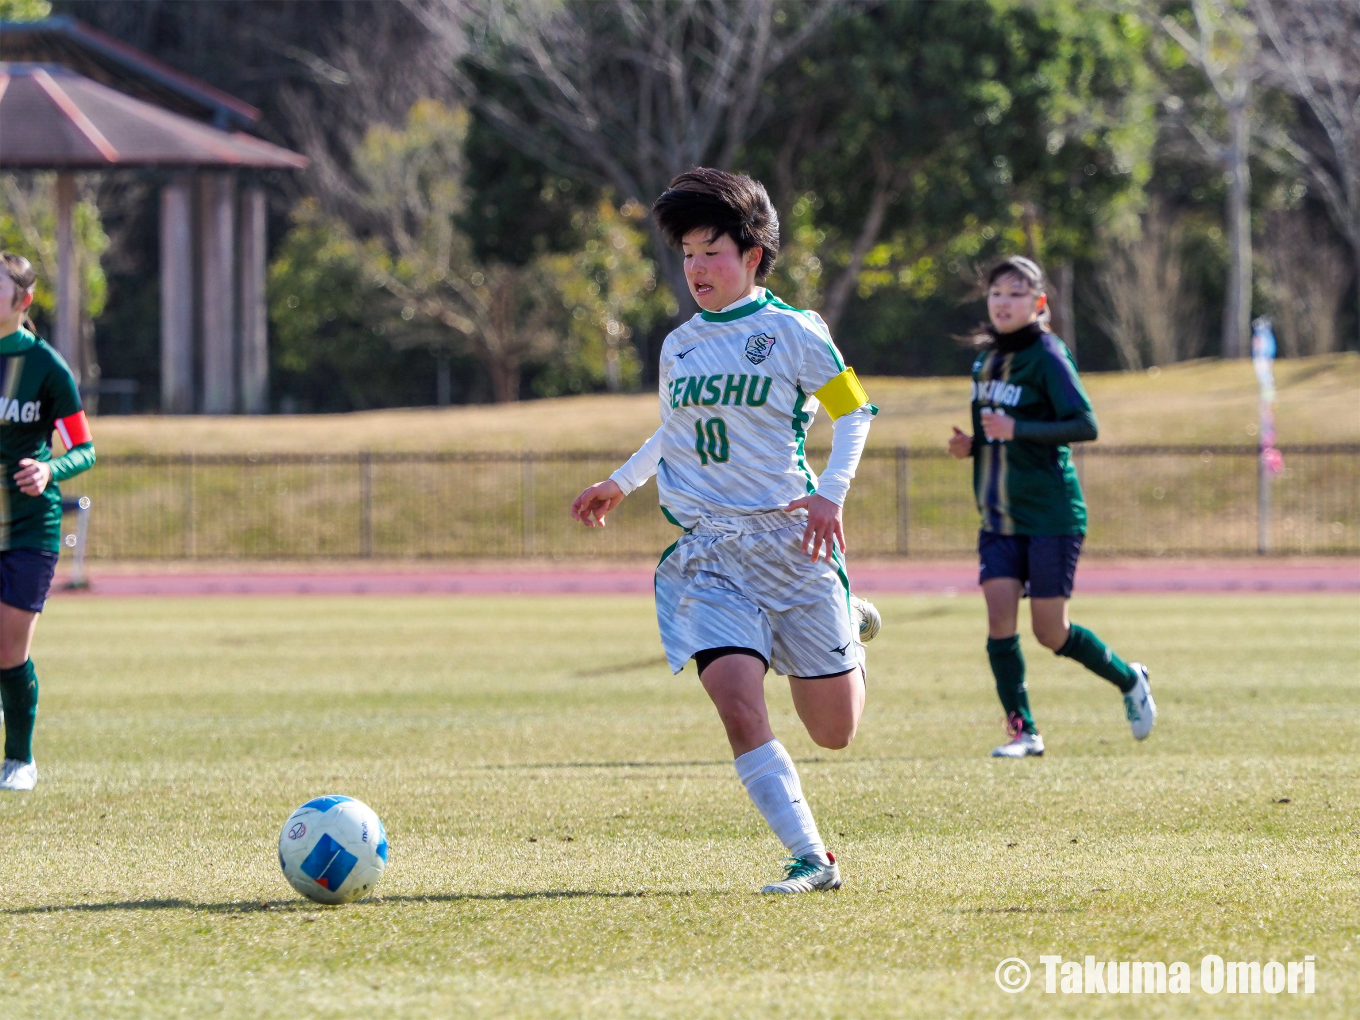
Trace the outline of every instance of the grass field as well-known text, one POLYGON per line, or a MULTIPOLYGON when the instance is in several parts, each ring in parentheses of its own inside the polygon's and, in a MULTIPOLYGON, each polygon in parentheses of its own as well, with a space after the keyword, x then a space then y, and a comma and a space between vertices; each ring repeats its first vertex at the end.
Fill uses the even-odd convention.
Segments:
POLYGON ((393 1017, 1360 1016, 1360 712, 1360 611, 1354 598, 1079 597, 1073 614, 1127 655, 1150 661, 1163 719, 1147 744, 1131 742, 1112 688, 1027 642, 1033 699, 1050 748, 1044 759, 1005 763, 984 756, 1001 735, 982 646, 982 606, 974 597, 883 599, 885 630, 871 648, 870 706, 858 741, 845 753, 820 752, 800 733, 782 682, 769 683, 776 729, 800 763, 805 789, 848 880, 843 892, 775 900, 752 894, 775 873, 779 850, 737 783, 719 727, 691 672, 672 679, 662 664, 649 599, 54 600, 38 631, 40 789, 0 800, 5 847, 0 903, 0 1017, 393 1017), (277 827, 297 803, 326 791, 361 797, 385 818, 393 854, 377 898, 335 910, 296 899, 277 872, 277 827), (1176 996, 1044 995, 1038 956, 1190 961, 1195 992, 1176 996), (1199 961, 1207 952, 1242 960, 1318 960, 1315 996, 1214 996, 1199 991, 1199 961), (1036 968, 1036 983, 1015 997, 997 990, 993 968, 1012 955, 1036 968))
MULTIPOLYGON (((196 453, 293 452, 496 450, 633 450, 655 430, 658 418, 655 394, 624 396, 589 396, 532 401, 511 405, 380 411, 349 414, 252 417, 101 417, 93 426, 99 453, 196 453)), ((1149 373, 1091 373, 1083 376, 1101 425, 1101 442, 1116 444, 1255 444, 1258 386, 1249 361, 1196 361, 1149 373)), ((1360 388, 1360 354, 1347 353, 1277 362, 1279 443, 1360 442, 1360 410, 1354 395, 1360 388)), ((869 446, 943 446, 954 423, 967 429, 968 379, 960 376, 947 378, 876 378, 865 381, 869 394, 881 410, 870 436, 869 446)), ((828 447, 831 433, 825 415, 820 415, 809 437, 813 446, 828 447)))

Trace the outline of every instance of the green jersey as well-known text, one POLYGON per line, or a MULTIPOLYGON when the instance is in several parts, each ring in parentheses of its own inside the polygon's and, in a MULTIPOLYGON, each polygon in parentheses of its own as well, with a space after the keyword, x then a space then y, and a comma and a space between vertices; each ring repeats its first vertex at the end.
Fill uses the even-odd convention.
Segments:
POLYGON ((0 338, 0 488, 0 550, 25 548, 58 552, 61 546, 61 494, 57 483, 94 463, 93 447, 75 379, 63 359, 50 345, 22 328, 16 332, 0 338), (52 479, 41 494, 33 497, 22 493, 14 478, 22 458, 52 463, 52 479), (53 461, 50 440, 54 431, 60 434, 69 452, 53 461))
POLYGON ((1067 443, 1097 438, 1095 418, 1070 353, 1059 338, 1034 325, 997 337, 996 345, 982 353, 973 364, 972 401, 974 488, 983 530, 1008 535, 1044 535, 1085 534, 1088 513, 1067 443), (1015 438, 1009 441, 988 441, 982 427, 982 410, 1001 411, 1015 419, 1015 438))

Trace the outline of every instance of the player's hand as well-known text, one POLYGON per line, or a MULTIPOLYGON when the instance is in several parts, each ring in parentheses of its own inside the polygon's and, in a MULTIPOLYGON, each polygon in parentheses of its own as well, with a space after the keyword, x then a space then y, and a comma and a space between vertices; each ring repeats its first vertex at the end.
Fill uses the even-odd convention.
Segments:
POLYGON ((827 560, 832 559, 833 541, 842 551, 846 550, 841 507, 829 499, 814 493, 792 501, 782 509, 789 512, 805 508, 808 512, 808 521, 801 542, 802 551, 810 556, 813 563, 817 562, 824 546, 827 560))
POLYGON ((988 440, 1008 441, 1014 439, 1015 419, 1009 416, 1003 411, 984 411, 980 414, 984 432, 988 440))
POLYGON ((25 457, 18 462, 19 469, 15 474, 15 480, 21 492, 29 496, 38 496, 43 493, 51 480, 52 474, 50 464, 25 457))
POLYGON ((625 499, 626 495, 617 483, 610 478, 586 488, 572 504, 571 511, 572 517, 589 527, 605 526, 605 517, 625 499))
POLYGON ((948 442, 948 452, 957 459, 967 459, 972 453, 972 437, 956 427, 952 427, 953 433, 948 442))

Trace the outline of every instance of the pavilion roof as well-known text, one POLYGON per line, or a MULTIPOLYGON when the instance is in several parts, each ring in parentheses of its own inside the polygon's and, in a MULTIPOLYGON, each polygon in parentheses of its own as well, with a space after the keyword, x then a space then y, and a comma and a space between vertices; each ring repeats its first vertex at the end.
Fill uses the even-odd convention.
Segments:
POLYGON ((0 62, 0 169, 105 169, 115 167, 144 167, 302 169, 308 164, 306 157, 242 132, 228 132, 115 90, 56 64, 0 62))
POLYGON ((124 93, 196 119, 206 120, 221 128, 248 128, 260 119, 260 110, 103 32, 70 17, 56 16, 32 22, 0 22, 0 61, 59 64, 124 93))

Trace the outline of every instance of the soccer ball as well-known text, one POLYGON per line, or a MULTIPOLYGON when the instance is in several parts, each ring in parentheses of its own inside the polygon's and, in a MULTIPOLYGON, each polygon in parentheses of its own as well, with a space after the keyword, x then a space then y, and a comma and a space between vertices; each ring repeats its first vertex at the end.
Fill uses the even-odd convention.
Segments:
POLYGON ((388 847, 385 830, 376 813, 363 803, 345 796, 331 795, 310 799, 291 814, 283 826, 279 839, 279 862, 285 877, 298 892, 315 901, 328 904, 348 903, 368 893, 377 885, 384 872, 388 855, 388 847))

